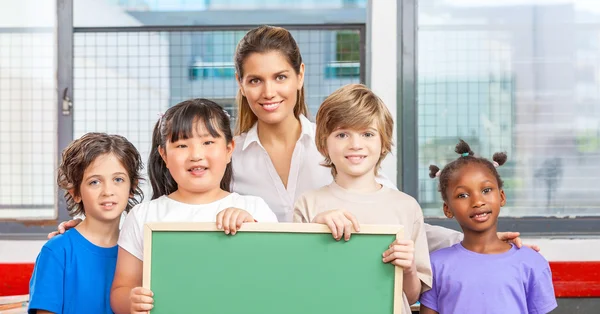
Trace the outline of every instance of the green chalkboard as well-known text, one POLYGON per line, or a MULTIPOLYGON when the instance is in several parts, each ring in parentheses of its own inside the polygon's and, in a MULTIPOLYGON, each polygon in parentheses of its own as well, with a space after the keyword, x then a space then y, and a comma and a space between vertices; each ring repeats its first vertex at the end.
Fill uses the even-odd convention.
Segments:
POLYGON ((144 248, 144 286, 154 292, 154 308, 152 314, 198 313, 211 314, 239 314, 243 313, 278 314, 338 313, 399 314, 402 308, 402 269, 382 262, 382 253, 395 238, 402 237, 403 226, 361 226, 361 233, 354 234, 350 241, 334 241, 327 226, 318 224, 266 223, 245 224, 235 236, 227 235, 216 229, 214 223, 154 223, 145 225, 144 248))

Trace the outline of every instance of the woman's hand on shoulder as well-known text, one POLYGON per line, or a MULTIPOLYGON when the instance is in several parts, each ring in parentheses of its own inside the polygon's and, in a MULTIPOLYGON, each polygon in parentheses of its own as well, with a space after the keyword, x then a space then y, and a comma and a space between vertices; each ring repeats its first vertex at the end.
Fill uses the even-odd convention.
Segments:
POLYGON ((130 313, 135 314, 148 314, 153 307, 153 293, 151 290, 140 287, 136 287, 131 290, 130 295, 130 313))
POLYGON ((518 248, 520 248, 524 245, 538 252, 540 251, 540 247, 536 245, 532 244, 523 244, 519 232, 497 232, 497 235, 499 239, 506 242, 515 244, 518 248))
POLYGON ((50 239, 59 234, 64 234, 67 230, 75 227, 80 223, 82 222, 82 219, 77 218, 77 219, 70 220, 65 222, 61 222, 58 226, 58 230, 52 232, 47 235, 48 239, 50 239))
POLYGON ((330 229, 334 238, 339 241, 343 236, 346 241, 350 240, 352 232, 353 227, 356 232, 360 232, 360 226, 356 218, 350 213, 344 210, 330 210, 321 213, 314 217, 312 221, 314 223, 318 223, 327 225, 330 229))
POLYGON ((246 222, 256 222, 252 215, 248 212, 242 209, 230 207, 223 210, 217 214, 216 220, 217 228, 221 230, 224 230, 225 234, 230 234, 235 235, 237 231, 241 228, 242 224, 246 222))

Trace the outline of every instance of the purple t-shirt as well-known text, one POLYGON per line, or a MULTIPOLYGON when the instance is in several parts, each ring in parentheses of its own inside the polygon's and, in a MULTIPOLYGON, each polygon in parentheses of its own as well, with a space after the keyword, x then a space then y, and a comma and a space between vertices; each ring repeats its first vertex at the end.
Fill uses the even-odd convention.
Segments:
POLYGON ((441 314, 460 313, 488 313, 515 314, 522 313, 545 314, 557 307, 549 265, 542 255, 527 247, 519 249, 513 245, 509 251, 499 254, 480 254, 468 250, 459 243, 447 248, 441 249, 431 254, 431 260, 433 275, 433 285, 432 289, 422 294, 420 302, 427 307, 436 311, 441 314))

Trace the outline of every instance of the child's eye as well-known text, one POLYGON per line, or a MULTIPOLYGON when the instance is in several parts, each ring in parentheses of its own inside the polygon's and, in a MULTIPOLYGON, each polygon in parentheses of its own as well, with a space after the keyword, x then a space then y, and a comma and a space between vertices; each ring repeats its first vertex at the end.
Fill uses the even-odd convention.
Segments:
POLYGON ((206 141, 202 144, 207 145, 215 144, 214 143, 214 141, 206 141))
POLYGON ((336 135, 336 137, 341 138, 342 138, 342 139, 347 137, 347 134, 345 133, 340 133, 336 135))
POLYGON ((492 191, 492 188, 486 188, 481 191, 485 194, 486 194, 492 191))
POLYGON ((249 81, 250 84, 257 84, 261 81, 259 79, 255 78, 251 79, 249 81))
POLYGON ((101 182, 98 180, 93 180, 89 182, 88 185, 92 186, 97 185, 101 182))
POLYGON ((458 195, 457 198, 464 198, 468 197, 468 194, 464 193, 462 193, 458 195))
POLYGON ((121 177, 117 177, 113 180, 118 183, 122 183, 125 182, 125 179, 121 177))
POLYGON ((368 132, 364 133, 364 136, 367 137, 371 137, 375 136, 375 134, 371 132, 368 132))
POLYGON ((176 145, 176 148, 185 148, 188 146, 185 144, 180 144, 176 145))
POLYGON ((284 75, 278 75, 276 78, 277 81, 282 81, 286 79, 288 77, 284 75))

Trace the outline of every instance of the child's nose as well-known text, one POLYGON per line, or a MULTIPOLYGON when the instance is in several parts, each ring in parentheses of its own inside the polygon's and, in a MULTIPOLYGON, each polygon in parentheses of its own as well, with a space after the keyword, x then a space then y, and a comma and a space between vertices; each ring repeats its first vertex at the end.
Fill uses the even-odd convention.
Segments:
POLYGON ((204 151, 201 145, 194 145, 192 148, 190 159, 193 161, 198 161, 203 159, 204 151))

